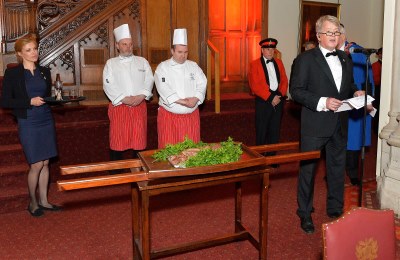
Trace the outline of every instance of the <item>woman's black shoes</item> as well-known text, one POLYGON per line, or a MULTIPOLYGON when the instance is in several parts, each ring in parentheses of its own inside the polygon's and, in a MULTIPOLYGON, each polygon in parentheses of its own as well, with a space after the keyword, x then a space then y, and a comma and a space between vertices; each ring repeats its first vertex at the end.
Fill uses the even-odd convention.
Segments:
POLYGON ((52 211, 61 211, 62 209, 62 207, 61 206, 53 205, 49 204, 52 206, 50 207, 45 207, 39 204, 39 209, 43 210, 52 211))
POLYGON ((55 211, 60 211, 62 210, 62 206, 52 205, 50 203, 51 207, 45 207, 39 204, 37 209, 36 209, 32 211, 29 204, 27 209, 31 216, 36 217, 40 217, 44 215, 44 210, 51 211, 57 212, 55 211))
POLYGON ((40 217, 44 215, 44 213, 42 209, 40 207, 33 211, 31 210, 29 206, 28 207, 27 209, 28 211, 31 215, 31 216, 36 217, 40 217))

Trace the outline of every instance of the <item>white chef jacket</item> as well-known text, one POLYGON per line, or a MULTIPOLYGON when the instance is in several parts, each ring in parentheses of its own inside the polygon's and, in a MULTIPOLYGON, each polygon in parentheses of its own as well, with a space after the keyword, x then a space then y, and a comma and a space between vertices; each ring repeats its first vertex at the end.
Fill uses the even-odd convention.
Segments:
POLYGON ((166 109, 168 111, 177 114, 186 114, 191 113, 201 104, 202 104, 205 98, 207 79, 200 67, 194 61, 187 60, 182 64, 178 63, 171 58, 159 64, 155 72, 155 79, 156 87, 160 97, 159 100, 159 105, 166 109), (182 99, 189 97, 197 97, 199 100, 196 106, 192 108, 189 108, 173 102, 182 99))
POLYGON ((149 100, 152 96, 152 91, 154 80, 151 68, 147 60, 142 57, 132 55, 129 57, 122 57, 120 56, 112 58, 107 61, 103 71, 103 87, 104 91, 115 107, 122 104, 121 100, 128 96, 134 96, 142 94, 146 96, 146 100, 149 100))

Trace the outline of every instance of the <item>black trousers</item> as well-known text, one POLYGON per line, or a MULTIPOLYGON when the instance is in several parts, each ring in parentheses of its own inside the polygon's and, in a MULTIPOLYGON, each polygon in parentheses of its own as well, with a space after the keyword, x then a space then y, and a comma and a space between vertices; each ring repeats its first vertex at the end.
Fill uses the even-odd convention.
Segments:
MULTIPOLYGON (((124 155, 123 157, 125 151, 121 151, 111 150, 110 148, 110 161, 122 160, 124 159, 124 155)), ((118 174, 123 173, 123 170, 121 169, 117 170, 110 170, 109 173, 112 174, 118 174)), ((138 157, 137 153, 141 151, 133 150, 132 157, 133 158, 138 158, 138 157)))
POLYGON ((349 178, 353 179, 354 178, 358 178, 359 176, 359 163, 360 153, 359 149, 358 151, 347 150, 346 155, 346 172, 349 178))
POLYGON ((265 101, 257 96, 255 102, 255 115, 256 137, 256 145, 273 144, 279 142, 281 121, 284 101, 281 101, 278 105, 274 107, 270 102, 265 101))
MULTIPOLYGON (((347 142, 347 136, 341 133, 339 119, 336 128, 332 136, 326 137, 301 136, 301 151, 321 150, 325 149, 326 157, 327 198, 327 204, 326 209, 328 214, 342 211, 344 203, 344 177, 347 142)), ((300 171, 298 179, 298 192, 297 196, 298 204, 298 208, 297 213, 299 217, 309 217, 311 214, 313 202, 315 171, 317 160, 309 160, 300 162, 300 171)))
MULTIPOLYGON (((123 159, 123 155, 125 151, 121 151, 111 150, 110 148, 110 160, 113 161, 117 160, 121 160, 123 159)), ((138 158, 138 157, 137 153, 141 151, 138 150, 132 150, 132 158, 138 158)))

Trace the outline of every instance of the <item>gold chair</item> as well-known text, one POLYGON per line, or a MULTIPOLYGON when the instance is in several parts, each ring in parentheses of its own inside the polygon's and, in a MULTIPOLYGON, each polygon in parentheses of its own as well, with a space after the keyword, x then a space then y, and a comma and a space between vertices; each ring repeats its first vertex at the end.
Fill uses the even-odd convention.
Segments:
POLYGON ((393 210, 375 210, 364 208, 355 208, 346 213, 340 218, 331 222, 322 224, 324 251, 324 259, 332 260, 343 259, 371 260, 376 259, 388 260, 395 259, 396 252, 395 239, 395 235, 394 214, 393 210))

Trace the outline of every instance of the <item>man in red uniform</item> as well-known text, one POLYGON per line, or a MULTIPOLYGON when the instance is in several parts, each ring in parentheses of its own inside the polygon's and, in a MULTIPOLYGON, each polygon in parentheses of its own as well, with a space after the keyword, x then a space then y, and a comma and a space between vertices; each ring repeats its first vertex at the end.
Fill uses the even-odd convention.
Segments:
POLYGON ((272 38, 268 38, 260 41, 261 50, 262 54, 260 58, 255 60, 250 63, 250 67, 248 75, 249 84, 252 91, 256 96, 255 101, 255 113, 256 117, 255 121, 256 127, 256 144, 258 145, 279 143, 279 141, 281 120, 283 108, 283 100, 287 92, 288 86, 288 81, 284 66, 281 60, 273 57, 278 41, 272 38))

